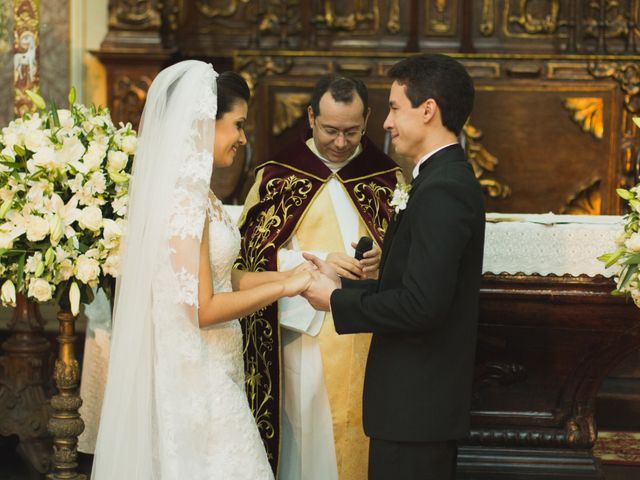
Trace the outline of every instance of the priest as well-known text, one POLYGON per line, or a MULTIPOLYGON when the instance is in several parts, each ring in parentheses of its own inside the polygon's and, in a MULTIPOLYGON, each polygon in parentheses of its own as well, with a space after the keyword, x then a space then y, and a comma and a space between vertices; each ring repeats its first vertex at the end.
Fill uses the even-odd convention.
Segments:
MULTIPOLYGON (((389 203, 396 184, 403 183, 401 170, 364 135, 369 110, 367 89, 360 80, 336 75, 325 75, 314 86, 307 113, 311 134, 287 146, 274 158, 257 167, 255 182, 248 195, 240 221, 242 245, 236 268, 252 271, 288 270, 304 262, 302 251, 311 252, 331 263, 342 276, 353 279, 376 277, 380 255, 380 248, 392 211, 389 203), (360 261, 354 258, 355 243, 363 236, 371 237, 374 245, 360 261)), ((357 480, 367 478, 367 441, 362 429, 361 408, 364 368, 370 340, 370 335, 337 336, 330 313, 316 311, 301 297, 282 299, 263 310, 243 319, 248 397, 274 469, 282 480, 357 480)))

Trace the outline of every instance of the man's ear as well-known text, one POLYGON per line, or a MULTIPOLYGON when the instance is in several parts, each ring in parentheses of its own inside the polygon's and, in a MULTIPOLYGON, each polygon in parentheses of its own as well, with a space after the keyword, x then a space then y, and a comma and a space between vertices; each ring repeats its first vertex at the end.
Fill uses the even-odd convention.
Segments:
POLYGON ((366 129, 367 123, 371 113, 371 108, 369 107, 365 117, 363 128, 363 133, 366 129))
POLYGON ((421 107, 423 110, 423 122, 428 123, 432 121, 436 114, 438 110, 438 106, 434 99, 430 98, 424 101, 421 107))
POLYGON ((315 118, 312 107, 309 105, 307 109, 309 125, 309 128, 312 129, 314 128, 314 120, 315 118))

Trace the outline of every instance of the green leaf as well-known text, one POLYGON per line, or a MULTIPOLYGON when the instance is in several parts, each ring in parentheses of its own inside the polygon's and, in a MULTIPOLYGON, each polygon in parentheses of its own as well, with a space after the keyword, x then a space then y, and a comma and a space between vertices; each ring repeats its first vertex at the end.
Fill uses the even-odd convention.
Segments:
POLYGON ((624 255, 625 249, 621 247, 616 252, 610 253, 606 253, 596 258, 605 263, 605 268, 608 268, 617 262, 618 259, 624 255))
POLYGON ((631 265, 627 267, 625 274, 621 282, 618 286, 618 290, 622 290, 628 284, 632 277, 634 273, 636 273, 638 269, 638 265, 631 265))
POLYGON ((619 188, 617 189, 616 190, 617 194, 622 198, 626 200, 631 200, 629 199, 635 198, 635 195, 631 192, 625 189, 619 188))
POLYGON ((39 110, 43 110, 46 108, 46 104, 43 98, 37 93, 31 90, 27 89, 25 92, 30 99, 33 103, 39 110))
POLYGON ((71 106, 75 103, 76 97, 76 91, 74 86, 73 85, 70 89, 68 97, 69 105, 71 106))
POLYGON ((26 255, 26 253, 23 253, 18 260, 17 269, 17 281, 16 290, 19 291, 23 288, 22 287, 24 279, 23 277, 24 273, 24 267, 26 255))
POLYGON ((61 127, 60 123, 57 108, 55 101, 51 101, 50 105, 52 117, 53 117, 54 125, 59 128, 61 127))
POLYGON ((636 264, 634 265, 640 264, 640 254, 633 254, 622 263, 625 265, 631 265, 636 264))

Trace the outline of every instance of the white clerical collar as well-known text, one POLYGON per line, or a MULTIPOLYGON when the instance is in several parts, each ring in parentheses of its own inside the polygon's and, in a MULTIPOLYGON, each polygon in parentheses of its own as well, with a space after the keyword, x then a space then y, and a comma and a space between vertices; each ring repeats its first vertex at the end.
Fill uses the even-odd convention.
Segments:
POLYGON ((315 144, 313 136, 306 141, 306 144, 313 154, 317 156, 333 173, 335 173, 344 167, 355 157, 361 153, 363 145, 359 144, 354 152, 348 159, 343 162, 333 162, 324 158, 319 152, 315 144))
POLYGON ((420 166, 436 153, 439 151, 452 145, 456 145, 458 143, 456 142, 448 144, 447 144, 436 149, 431 151, 422 157, 415 166, 412 172, 413 178, 415 179, 418 175, 420 171, 420 166))

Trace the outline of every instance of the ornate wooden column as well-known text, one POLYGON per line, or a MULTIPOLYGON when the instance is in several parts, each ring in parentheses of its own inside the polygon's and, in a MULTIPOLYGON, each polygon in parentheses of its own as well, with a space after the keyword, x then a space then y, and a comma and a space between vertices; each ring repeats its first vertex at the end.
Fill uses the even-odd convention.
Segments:
POLYGON ((173 32, 177 27, 178 8, 173 1, 150 0, 133 2, 122 0, 109 1, 109 31, 99 50, 92 53, 98 57, 107 69, 108 103, 114 123, 130 121, 136 128, 146 97, 146 93, 154 77, 167 63, 176 50, 173 44, 173 32))

